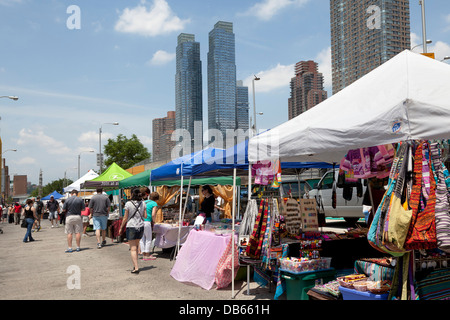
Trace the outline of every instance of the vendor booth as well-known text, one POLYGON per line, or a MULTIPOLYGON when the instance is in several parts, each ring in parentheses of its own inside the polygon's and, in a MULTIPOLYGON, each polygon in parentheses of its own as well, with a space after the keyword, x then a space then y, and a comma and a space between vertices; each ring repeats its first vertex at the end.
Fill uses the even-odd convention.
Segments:
MULTIPOLYGON (((404 300, 447 299, 450 295, 450 271, 448 267, 450 248, 450 219, 449 206, 450 184, 448 170, 444 165, 450 132, 450 66, 424 56, 406 50, 325 101, 295 118, 251 139, 249 145, 249 160, 254 162, 263 160, 296 161, 326 161, 336 163, 346 177, 371 180, 379 159, 371 152, 371 148, 393 145, 396 150, 388 168, 384 195, 379 204, 375 205, 372 198, 371 209, 373 219, 368 229, 361 232, 362 236, 367 237, 367 243, 383 257, 364 258, 355 256, 355 269, 348 274, 336 272, 334 276, 327 274, 317 279, 307 272, 327 271, 333 265, 333 261, 322 255, 329 235, 305 233, 299 233, 300 250, 291 251, 288 245, 281 246, 278 266, 281 273, 277 283, 277 292, 287 291, 288 299, 306 299, 305 294, 316 299, 371 300, 404 300), (314 284, 320 278, 323 284, 314 284)), ((305 207, 299 214, 308 212, 305 207)), ((262 244, 265 238, 257 237, 262 244)))

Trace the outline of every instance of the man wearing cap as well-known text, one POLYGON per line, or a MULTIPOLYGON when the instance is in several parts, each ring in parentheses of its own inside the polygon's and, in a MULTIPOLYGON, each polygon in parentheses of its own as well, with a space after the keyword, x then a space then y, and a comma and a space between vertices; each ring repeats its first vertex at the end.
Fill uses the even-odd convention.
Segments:
POLYGON ((77 246, 76 251, 80 252, 81 234, 83 228, 81 215, 81 211, 85 209, 85 205, 83 200, 78 197, 78 190, 72 190, 71 195, 64 203, 62 211, 65 212, 65 233, 67 234, 68 248, 65 252, 68 253, 73 253, 72 246, 73 235, 75 232, 76 238, 76 242, 77 246))
POLYGON ((51 222, 52 226, 50 227, 58 227, 57 220, 58 220, 59 206, 58 202, 55 200, 53 195, 51 195, 50 199, 47 203, 47 208, 49 212, 49 216, 48 218, 51 222))

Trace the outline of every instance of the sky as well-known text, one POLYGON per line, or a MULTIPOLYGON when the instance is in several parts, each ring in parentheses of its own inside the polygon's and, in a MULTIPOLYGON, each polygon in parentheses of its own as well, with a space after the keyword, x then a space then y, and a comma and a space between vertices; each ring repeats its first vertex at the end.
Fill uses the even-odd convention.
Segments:
MULTIPOLYGON (((305 60, 313 60, 319 63, 319 71, 323 73, 328 96, 332 96, 331 79, 331 48, 329 0, 78 0, 0 0, 0 96, 18 96, 20 100, 0 99, 0 134, 3 144, 3 153, 10 175, 27 175, 29 182, 37 184, 42 169, 44 185, 65 176, 75 181, 78 177, 78 157, 80 157, 80 171, 82 176, 90 169, 99 170, 95 160, 99 149, 99 130, 102 129, 102 146, 120 133, 130 138, 134 133, 151 153, 152 147, 152 119, 166 116, 167 112, 175 110, 175 53, 178 34, 191 33, 200 44, 203 75, 203 102, 204 126, 207 122, 207 72, 208 35, 217 21, 232 21, 235 35, 237 78, 249 87, 250 112, 253 113, 252 80, 255 74, 262 79, 255 82, 256 111, 264 113, 256 117, 258 130, 270 129, 288 120, 289 81, 294 75, 294 63, 305 60), (119 122, 118 127, 110 124, 114 122, 119 122)), ((450 55, 450 2, 446 0, 426 0, 426 20, 427 38, 434 42, 427 48, 440 60, 450 55)), ((421 7, 418 0, 410 1, 412 47, 422 43, 421 7)), ((418 46, 413 51, 420 52, 422 47, 418 46)))

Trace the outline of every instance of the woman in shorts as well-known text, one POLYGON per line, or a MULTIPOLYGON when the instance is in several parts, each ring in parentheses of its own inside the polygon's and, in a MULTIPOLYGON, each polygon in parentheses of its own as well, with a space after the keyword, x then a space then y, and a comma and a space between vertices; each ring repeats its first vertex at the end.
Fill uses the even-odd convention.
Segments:
POLYGON ((90 219, 89 218, 90 213, 89 204, 89 200, 85 200, 85 210, 81 211, 81 214, 83 226, 83 231, 82 235, 83 237, 87 237, 88 236, 86 231, 89 224, 90 219))
POLYGON ((134 268, 131 273, 135 274, 139 274, 138 257, 138 248, 141 237, 142 238, 144 230, 144 221, 147 217, 146 207, 144 201, 142 201, 142 197, 139 189, 135 189, 132 193, 131 200, 126 203, 124 217, 123 217, 119 235, 123 233, 123 230, 126 224, 126 237, 129 243, 131 257, 134 268))

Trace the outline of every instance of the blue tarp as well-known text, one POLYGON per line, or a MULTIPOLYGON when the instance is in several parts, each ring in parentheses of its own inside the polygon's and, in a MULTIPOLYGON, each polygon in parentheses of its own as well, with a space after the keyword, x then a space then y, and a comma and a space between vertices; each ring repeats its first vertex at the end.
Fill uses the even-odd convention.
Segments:
MULTIPOLYGON (((229 176, 233 174, 233 169, 237 168, 237 175, 248 175, 248 140, 227 149, 209 148, 176 159, 157 169, 152 170, 151 175, 151 181, 166 180, 173 179, 181 177, 181 171, 184 176, 203 177, 201 176, 229 176)), ((333 168, 333 164, 320 162, 281 162, 282 174, 297 174, 301 169, 310 168, 333 168)))
POLYGON ((55 200, 62 198, 63 197, 65 197, 59 193, 56 190, 54 191, 50 194, 42 198, 41 200, 50 200, 50 196, 51 198, 52 194, 55 200))

